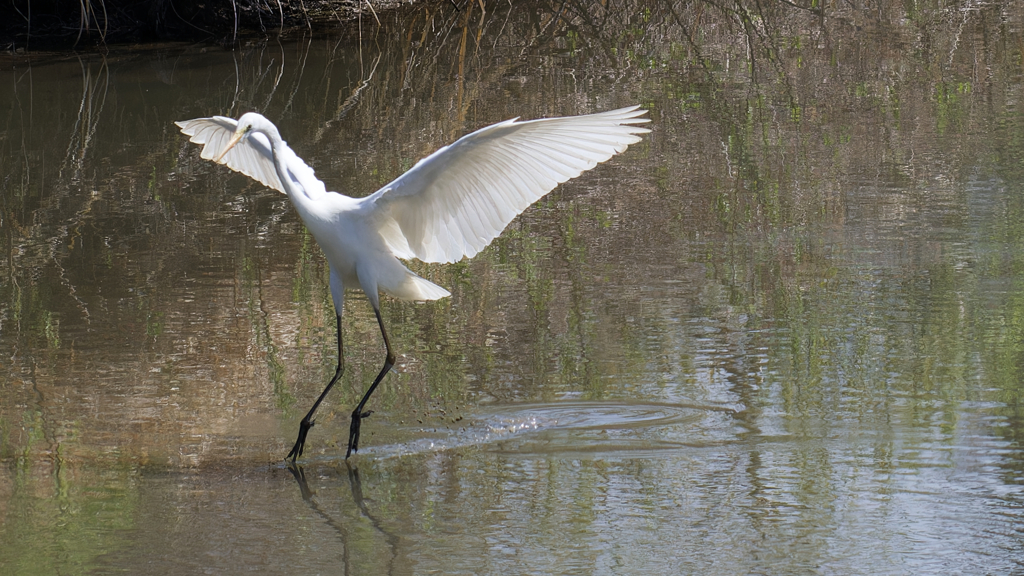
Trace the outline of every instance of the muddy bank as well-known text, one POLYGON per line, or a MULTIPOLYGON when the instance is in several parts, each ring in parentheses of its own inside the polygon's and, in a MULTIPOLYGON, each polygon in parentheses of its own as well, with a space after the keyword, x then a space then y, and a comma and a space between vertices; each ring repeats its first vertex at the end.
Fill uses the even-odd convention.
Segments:
POLYGON ((425 3, 445 3, 458 10, 468 0, 81 0, 77 2, 62 0, 12 0, 7 18, 0 19, 0 49, 7 51, 80 48, 129 42, 209 39, 228 43, 247 34, 283 31, 320 30, 364 18, 374 20, 379 13, 425 3))

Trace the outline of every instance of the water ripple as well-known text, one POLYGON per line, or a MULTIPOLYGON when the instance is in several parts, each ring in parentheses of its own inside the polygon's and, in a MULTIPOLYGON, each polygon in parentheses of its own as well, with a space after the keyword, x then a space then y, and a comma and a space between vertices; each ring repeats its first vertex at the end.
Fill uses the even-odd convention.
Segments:
POLYGON ((585 453, 676 449, 705 443, 685 440, 678 431, 699 426, 708 416, 733 412, 729 409, 711 406, 652 403, 588 402, 584 401, 528 404, 487 409, 465 414, 457 429, 411 428, 410 433, 419 438, 389 445, 368 447, 360 452, 380 459, 419 453, 472 447, 521 454, 580 452, 585 453))

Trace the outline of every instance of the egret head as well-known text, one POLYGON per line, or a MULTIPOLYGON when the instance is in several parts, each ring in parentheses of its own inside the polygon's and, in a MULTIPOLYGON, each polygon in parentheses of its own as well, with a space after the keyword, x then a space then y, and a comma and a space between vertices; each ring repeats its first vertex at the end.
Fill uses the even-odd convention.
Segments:
POLYGON ((224 156, 236 145, 250 134, 252 130, 252 124, 243 124, 240 122, 235 132, 219 155, 214 158, 214 162, 221 163, 224 156))
POLYGON ((241 116, 238 121, 236 130, 233 135, 219 155, 213 161, 220 163, 225 155, 236 145, 243 140, 251 135, 255 131, 259 131, 268 132, 268 127, 276 132, 276 128, 264 117, 258 113, 250 112, 241 116))

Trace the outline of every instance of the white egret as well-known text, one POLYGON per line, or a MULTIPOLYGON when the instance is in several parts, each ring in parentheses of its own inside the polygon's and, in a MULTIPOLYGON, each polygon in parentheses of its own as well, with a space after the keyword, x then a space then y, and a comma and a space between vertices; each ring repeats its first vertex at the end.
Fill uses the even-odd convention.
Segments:
POLYGON ((246 113, 237 120, 219 116, 175 122, 192 142, 203 145, 201 157, 227 166, 287 195, 326 256, 337 323, 337 370, 300 425, 299 436, 287 457, 293 461, 301 455, 318 407, 343 373, 342 317, 344 289, 358 286, 365 292, 374 310, 386 348, 386 362, 351 415, 350 433, 346 458, 358 449, 361 420, 371 414, 365 404, 396 360, 379 308, 379 290, 403 300, 436 300, 451 293, 411 272, 400 260, 415 258, 427 262, 447 263, 474 256, 488 245, 516 216, 555 187, 625 150, 649 130, 636 125, 648 122, 646 111, 636 106, 596 114, 525 121, 511 119, 478 130, 420 160, 412 169, 367 197, 356 199, 328 190, 309 167, 283 141, 276 126, 259 113, 246 113))

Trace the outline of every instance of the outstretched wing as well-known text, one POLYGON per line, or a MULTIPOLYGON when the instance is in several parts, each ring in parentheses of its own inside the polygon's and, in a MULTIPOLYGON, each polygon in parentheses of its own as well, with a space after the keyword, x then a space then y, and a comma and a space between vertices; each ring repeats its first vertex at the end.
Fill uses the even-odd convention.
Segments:
POLYGON ((596 114, 519 122, 514 119, 489 126, 465 136, 420 161, 410 170, 366 199, 374 204, 383 237, 395 254, 403 258, 414 257, 427 262, 452 262, 475 255, 499 235, 512 219, 559 184, 577 176, 639 141, 639 135, 650 130, 635 125, 648 122, 646 111, 635 106, 596 114))
MULTIPOLYGON (((269 140, 262 133, 254 132, 236 145, 221 159, 221 163, 233 170, 256 180, 268 187, 286 193, 277 173, 269 140)), ((216 116, 175 122, 184 134, 190 137, 191 142, 202 145, 201 158, 211 160, 221 153, 228 142, 233 136, 237 127, 237 121, 229 117, 216 116)), ((281 151, 290 179, 307 187, 311 182, 324 186, 316 179, 314 171, 284 144, 281 151)))

